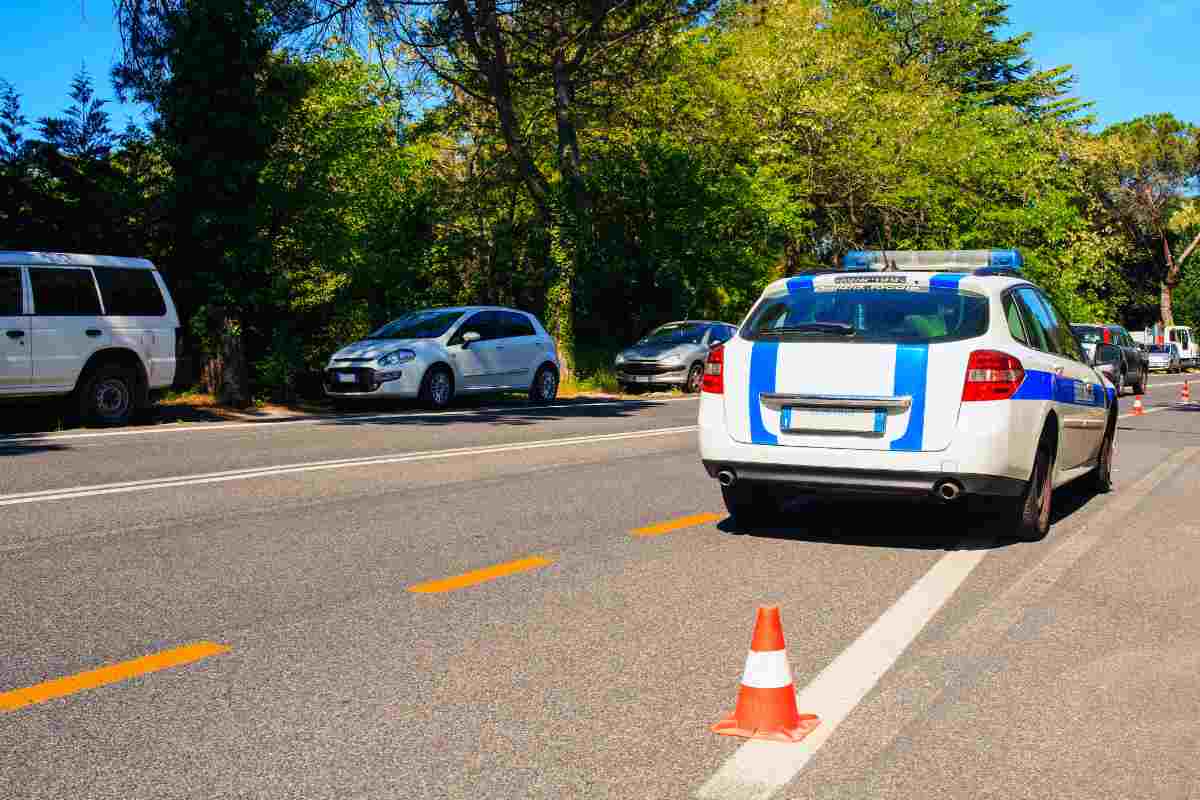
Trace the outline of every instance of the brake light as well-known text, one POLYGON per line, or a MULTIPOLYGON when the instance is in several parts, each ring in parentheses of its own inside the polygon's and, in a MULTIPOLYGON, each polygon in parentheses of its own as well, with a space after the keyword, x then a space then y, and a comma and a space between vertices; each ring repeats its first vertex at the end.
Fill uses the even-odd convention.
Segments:
POLYGON ((1024 379, 1024 367, 1017 358, 999 351, 981 350, 971 353, 967 367, 966 376, 962 397, 962 401, 980 401, 1008 399, 1014 395, 1024 379))
POLYGON ((724 390, 723 373, 724 351, 724 345, 718 345, 709 352, 706 360, 702 385, 702 392, 717 394, 723 394, 724 390))
POLYGON ((1103 342, 1107 344, 1111 343, 1111 335, 1110 331, 1106 328, 1107 329, 1103 329, 1103 342))

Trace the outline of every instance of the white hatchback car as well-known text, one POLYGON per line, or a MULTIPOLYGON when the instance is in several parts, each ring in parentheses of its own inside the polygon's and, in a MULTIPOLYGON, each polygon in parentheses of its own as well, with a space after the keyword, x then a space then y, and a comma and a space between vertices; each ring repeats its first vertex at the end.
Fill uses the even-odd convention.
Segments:
POLYGON ((1049 530, 1052 488, 1089 474, 1099 492, 1109 490, 1117 408, 1113 386, 1086 358, 1067 321, 1039 288, 1020 276, 1021 256, 1016 250, 987 251, 853 252, 846 256, 844 272, 792 277, 769 285, 735 337, 708 357, 699 413, 700 454, 709 475, 718 479, 735 525, 759 523, 778 508, 779 491, 873 493, 928 497, 951 503, 974 495, 1007 499, 1016 537, 1037 540, 1049 530))
POLYGON ((324 376, 326 394, 340 406, 347 406, 357 400, 419 398, 426 406, 437 409, 448 407, 456 394, 514 391, 528 392, 531 401, 551 401, 557 396, 560 368, 556 345, 535 316, 509 308, 476 306, 413 311, 383 326, 368 337, 343 348, 330 358, 324 376))

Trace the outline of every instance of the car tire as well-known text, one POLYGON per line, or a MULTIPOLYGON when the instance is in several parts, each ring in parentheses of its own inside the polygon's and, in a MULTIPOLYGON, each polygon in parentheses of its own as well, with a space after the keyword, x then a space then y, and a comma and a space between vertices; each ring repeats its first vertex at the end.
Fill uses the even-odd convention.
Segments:
POLYGON ((1100 449, 1096 467, 1088 478, 1092 491, 1098 494, 1109 493, 1112 489, 1112 459, 1115 443, 1115 437, 1116 423, 1115 416, 1110 416, 1102 444, 1100 449))
POLYGON ((132 419, 137 407, 136 399, 137 381, 132 371, 115 364, 103 364, 91 371, 80 384, 77 399, 79 417, 84 424, 105 427, 119 427, 127 425, 132 419))
POLYGON ((703 377, 704 365, 700 363, 696 363, 690 368, 684 388, 685 393, 692 394, 699 393, 703 377))
POLYGON ((749 529, 765 523, 769 523, 778 512, 779 506, 766 487, 750 482, 740 481, 731 486, 721 486, 722 496, 736 532, 743 533, 749 529))
POLYGON ((441 410, 450 406, 454 396, 454 380, 453 375, 449 369, 442 365, 436 365, 427 370, 422 380, 419 392, 419 399, 422 405, 433 410, 441 410))
POLYGON ((1018 503, 1013 535, 1020 541, 1038 541, 1044 538, 1049 530, 1053 488, 1053 473, 1055 461, 1053 445, 1047 432, 1043 433, 1028 483, 1018 503))
POLYGON ((559 379, 557 371, 549 365, 544 365, 537 370, 529 392, 529 400, 536 403, 551 402, 556 398, 559 386, 559 379))
POLYGON ((1136 395, 1144 395, 1146 390, 1146 385, 1148 381, 1148 375, 1147 370, 1143 369, 1140 374, 1139 380, 1133 385, 1133 393, 1136 395))

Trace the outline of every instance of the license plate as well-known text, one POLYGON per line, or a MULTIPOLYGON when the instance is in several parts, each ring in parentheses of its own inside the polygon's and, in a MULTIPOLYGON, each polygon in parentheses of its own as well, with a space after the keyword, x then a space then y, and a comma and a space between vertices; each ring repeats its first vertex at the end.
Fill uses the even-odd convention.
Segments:
POLYGON ((785 407, 781 413, 781 431, 788 432, 844 433, 879 435, 883 434, 886 426, 886 411, 879 409, 815 408, 785 407))
POLYGON ((354 373, 342 373, 337 373, 336 378, 339 383, 357 383, 357 378, 354 373))

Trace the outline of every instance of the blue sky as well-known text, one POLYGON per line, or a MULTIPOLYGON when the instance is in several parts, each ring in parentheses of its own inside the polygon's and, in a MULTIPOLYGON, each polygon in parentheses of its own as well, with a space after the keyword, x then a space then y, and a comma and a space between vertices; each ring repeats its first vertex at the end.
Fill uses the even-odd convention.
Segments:
MULTIPOLYGON (((1168 110, 1186 121, 1200 123, 1200 94, 1196 76, 1200 76, 1200 8, 1194 0, 1013 0, 1010 12, 1013 32, 1031 30, 1035 35, 1030 49, 1040 66, 1072 63, 1079 77, 1077 93, 1096 102, 1094 112, 1103 125, 1148 113, 1168 110)), ((0 77, 13 84, 22 97, 23 111, 32 122, 43 116, 58 114, 68 103, 69 83, 82 62, 86 64, 102 97, 114 99, 109 108, 115 130, 123 129, 128 120, 140 120, 141 108, 116 104, 108 73, 120 55, 120 38, 112 16, 112 0, 2 0, 7 31, 5 47, 0 49, 0 77)))

